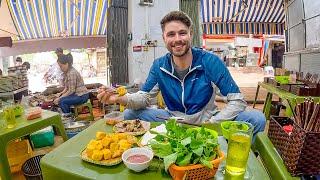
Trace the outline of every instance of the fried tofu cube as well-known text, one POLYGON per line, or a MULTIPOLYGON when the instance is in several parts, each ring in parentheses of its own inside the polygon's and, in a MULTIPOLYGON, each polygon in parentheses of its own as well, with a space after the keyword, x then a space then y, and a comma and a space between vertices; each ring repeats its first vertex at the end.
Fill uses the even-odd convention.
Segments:
POLYGON ((108 148, 110 143, 111 143, 112 139, 109 137, 104 137, 101 141, 102 145, 106 148, 108 148))
POLYGON ((88 157, 91 158, 94 150, 92 149, 88 149, 87 147, 86 152, 88 157))
POLYGON ((103 149, 103 146, 100 140, 95 147, 96 150, 100 150, 103 149))
POLYGON ((125 133, 118 133, 118 137, 120 140, 123 139, 127 139, 127 134, 125 133))
POLYGON ((92 160, 101 161, 103 157, 103 155, 102 151, 98 150, 94 150, 91 158, 92 160))
POLYGON ((93 151, 94 149, 95 151, 95 146, 91 144, 88 144, 86 150, 87 155, 90 159, 92 157, 93 151))
POLYGON ((119 149, 124 151, 128 149, 132 146, 127 140, 121 139, 123 140, 120 140, 118 144, 119 144, 119 149))
POLYGON ((104 149, 102 150, 103 154, 103 158, 106 160, 111 159, 112 155, 111 151, 109 150, 111 149, 104 149))
POLYGON ((112 158, 120 157, 122 155, 122 151, 120 150, 116 150, 114 153, 113 151, 112 158))
POLYGON ((103 139, 106 135, 106 133, 104 132, 99 131, 97 132, 96 133, 96 139, 99 140, 103 139))
POLYGON ((97 140, 92 140, 88 143, 88 147, 90 145, 95 146, 99 143, 98 142, 97 140))
POLYGON ((119 140, 118 134, 114 134, 111 136, 112 142, 118 142, 119 140))
POLYGON ((111 152, 116 152, 114 151, 119 150, 119 144, 115 142, 113 142, 110 144, 110 148, 111 152))
POLYGON ((137 143, 137 138, 133 136, 127 136, 127 140, 130 144, 134 144, 137 143))

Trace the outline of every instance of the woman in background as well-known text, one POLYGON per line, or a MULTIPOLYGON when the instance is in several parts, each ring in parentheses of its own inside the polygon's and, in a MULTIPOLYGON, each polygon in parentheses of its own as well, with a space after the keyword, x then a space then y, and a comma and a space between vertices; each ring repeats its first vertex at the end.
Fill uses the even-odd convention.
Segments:
POLYGON ((73 58, 71 54, 70 53, 68 54, 59 56, 57 61, 60 68, 63 73, 64 90, 60 93, 60 97, 56 98, 54 101, 54 103, 59 105, 61 109, 64 114, 62 116, 67 117, 71 115, 71 112, 70 108, 72 105, 76 105, 81 104, 87 101, 89 97, 89 92, 85 86, 84 83, 83 79, 78 71, 72 66, 73 62, 73 58))

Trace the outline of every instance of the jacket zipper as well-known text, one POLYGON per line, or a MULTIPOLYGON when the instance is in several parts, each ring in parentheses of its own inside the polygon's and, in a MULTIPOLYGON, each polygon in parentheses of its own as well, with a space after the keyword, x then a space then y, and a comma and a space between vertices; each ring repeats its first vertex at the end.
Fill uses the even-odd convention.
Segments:
POLYGON ((201 67, 201 65, 200 65, 198 66, 197 66, 193 68, 190 70, 189 71, 184 77, 182 81, 171 73, 162 67, 160 67, 161 70, 173 77, 179 81, 181 85, 182 89, 182 104, 184 108, 185 112, 186 115, 187 109, 184 103, 184 81, 185 79, 188 75, 189 74, 199 67, 201 67))

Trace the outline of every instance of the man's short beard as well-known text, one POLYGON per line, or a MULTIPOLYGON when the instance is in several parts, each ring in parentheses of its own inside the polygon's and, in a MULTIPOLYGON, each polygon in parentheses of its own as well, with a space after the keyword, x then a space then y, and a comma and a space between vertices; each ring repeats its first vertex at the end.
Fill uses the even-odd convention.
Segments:
POLYGON ((182 54, 177 54, 172 52, 170 53, 174 55, 172 56, 181 57, 182 57, 187 54, 190 49, 190 47, 186 49, 182 54))
POLYGON ((191 48, 191 44, 192 43, 188 42, 184 45, 188 46, 185 51, 181 54, 178 54, 174 53, 172 48, 169 50, 168 46, 167 48, 172 55, 178 57, 182 57, 188 53, 191 48))

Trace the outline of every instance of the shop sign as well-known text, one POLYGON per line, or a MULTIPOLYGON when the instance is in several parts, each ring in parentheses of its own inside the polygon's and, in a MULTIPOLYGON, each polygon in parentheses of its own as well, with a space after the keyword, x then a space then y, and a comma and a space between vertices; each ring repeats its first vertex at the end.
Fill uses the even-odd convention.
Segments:
POLYGON ((142 46, 133 46, 133 52, 141 52, 142 50, 142 46))

